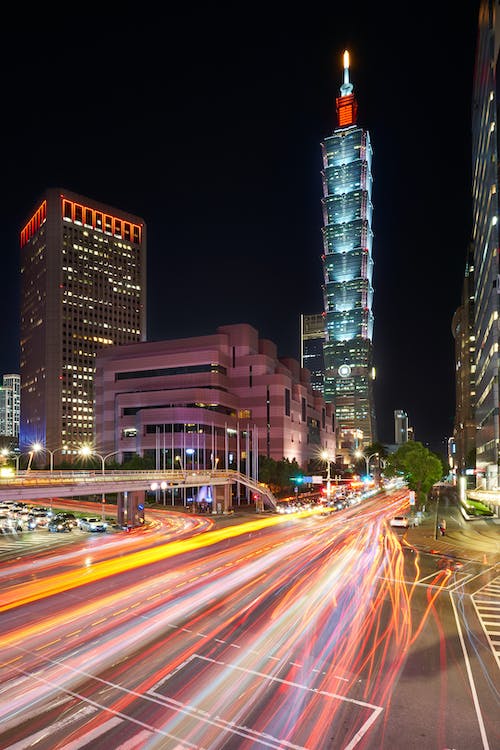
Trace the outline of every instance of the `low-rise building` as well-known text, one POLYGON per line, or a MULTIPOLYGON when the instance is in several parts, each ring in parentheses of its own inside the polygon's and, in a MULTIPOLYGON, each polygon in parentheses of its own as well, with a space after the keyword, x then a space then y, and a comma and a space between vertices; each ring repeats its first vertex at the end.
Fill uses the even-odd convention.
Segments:
POLYGON ((259 455, 277 460, 288 459, 305 468, 309 459, 316 458, 325 450, 335 457, 334 406, 326 403, 320 393, 312 389, 309 372, 293 359, 279 359, 275 343, 259 337, 258 331, 247 323, 217 327, 215 335, 123 345, 100 351, 96 358, 95 399, 96 450, 104 456, 119 451, 118 460, 126 460, 135 454, 153 457, 157 469, 181 468, 188 470, 223 468, 233 469, 257 478, 259 455))

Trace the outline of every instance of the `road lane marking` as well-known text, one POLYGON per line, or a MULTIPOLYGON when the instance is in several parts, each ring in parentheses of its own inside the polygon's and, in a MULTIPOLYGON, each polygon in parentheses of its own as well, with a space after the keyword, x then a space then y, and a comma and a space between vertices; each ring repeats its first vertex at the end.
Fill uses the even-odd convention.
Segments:
POLYGON ((459 638, 463 654, 470 687, 472 694, 473 700, 484 750, 489 750, 489 745, 483 720, 478 697, 473 678, 472 671, 462 631, 461 623, 459 617, 454 601, 452 592, 449 592, 450 599, 455 618, 459 638))

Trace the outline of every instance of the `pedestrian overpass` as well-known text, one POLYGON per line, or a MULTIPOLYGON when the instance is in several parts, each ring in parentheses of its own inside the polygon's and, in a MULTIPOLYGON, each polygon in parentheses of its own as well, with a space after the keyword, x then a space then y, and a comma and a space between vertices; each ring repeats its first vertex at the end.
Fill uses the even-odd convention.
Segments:
POLYGON ((41 471, 33 470, 17 472, 13 475, 0 475, 0 500, 11 500, 24 501, 46 499, 57 497, 79 497, 87 495, 100 495, 104 500, 105 494, 117 494, 117 520, 120 525, 136 525, 142 516, 147 491, 171 492, 173 498, 175 491, 194 489, 206 486, 210 487, 213 499, 212 512, 229 513, 232 508, 232 485, 238 485, 238 497, 240 492, 240 487, 248 488, 255 498, 256 511, 261 513, 264 509, 277 510, 276 498, 266 485, 236 471, 215 469, 195 471, 169 470, 115 471, 41 471))

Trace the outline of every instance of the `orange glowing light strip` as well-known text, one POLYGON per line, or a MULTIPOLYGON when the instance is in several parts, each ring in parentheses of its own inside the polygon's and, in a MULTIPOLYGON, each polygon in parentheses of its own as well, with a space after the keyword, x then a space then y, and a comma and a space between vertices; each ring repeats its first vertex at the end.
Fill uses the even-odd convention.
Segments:
MULTIPOLYGON (((70 220, 79 222, 94 229, 118 235, 128 241, 138 244, 142 243, 142 226, 126 220, 75 202, 68 199, 61 195, 61 207, 62 217, 70 220), (98 214, 101 218, 101 225, 98 224, 96 217, 98 214)), ((39 229, 46 219, 47 213, 47 203, 45 199, 20 232, 20 246, 23 247, 39 229)))
POLYGON ((94 229, 101 231, 122 235, 122 226, 125 239, 138 244, 142 241, 142 227, 126 220, 122 217, 120 218, 96 209, 75 202, 61 195, 62 204, 61 208, 63 218, 68 218, 72 221, 77 221, 94 229), (101 219, 101 223, 97 223, 97 214, 101 219))
POLYGON ((21 231, 20 236, 20 244, 22 248, 38 230, 46 219, 47 209, 47 203, 45 199, 21 231))

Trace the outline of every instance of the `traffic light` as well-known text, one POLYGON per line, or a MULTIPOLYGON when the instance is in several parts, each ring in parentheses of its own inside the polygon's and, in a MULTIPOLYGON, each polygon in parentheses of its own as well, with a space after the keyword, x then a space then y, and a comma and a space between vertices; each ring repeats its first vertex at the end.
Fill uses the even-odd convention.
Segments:
POLYGON ((297 475, 299 476, 293 477, 291 479, 298 484, 300 484, 303 482, 304 478, 302 475, 297 475))

